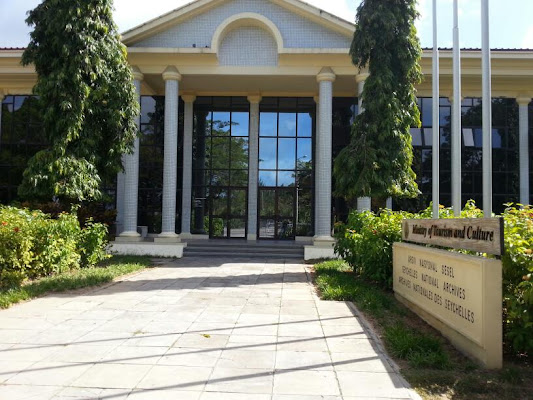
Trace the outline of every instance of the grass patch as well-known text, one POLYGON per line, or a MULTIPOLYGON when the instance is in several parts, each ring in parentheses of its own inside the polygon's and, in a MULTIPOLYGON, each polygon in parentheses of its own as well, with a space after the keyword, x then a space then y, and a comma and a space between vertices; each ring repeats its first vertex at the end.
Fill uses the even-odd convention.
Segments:
POLYGON ((117 277, 138 271, 150 266, 152 261, 147 257, 119 256, 114 256, 100 265, 95 267, 81 269, 43 278, 23 284, 21 287, 12 288, 4 290, 0 290, 0 308, 5 309, 16 303, 28 300, 53 292, 59 292, 95 286, 110 282, 117 277))
POLYGON ((436 331, 396 300, 391 292, 385 290, 354 275, 351 268, 343 261, 336 260, 323 262, 315 265, 315 283, 320 293, 321 298, 325 300, 352 301, 373 325, 383 341, 390 356, 399 364, 403 374, 416 391, 425 399, 464 399, 481 400, 497 398, 501 400, 533 398, 533 375, 527 362, 517 362, 513 360, 506 360, 504 367, 501 371, 489 371, 481 369, 473 362, 459 353, 436 331))

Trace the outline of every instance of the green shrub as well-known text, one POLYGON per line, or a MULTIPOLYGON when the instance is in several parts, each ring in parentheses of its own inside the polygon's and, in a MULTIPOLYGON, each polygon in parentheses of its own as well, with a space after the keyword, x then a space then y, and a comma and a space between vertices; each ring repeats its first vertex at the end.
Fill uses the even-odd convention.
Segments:
POLYGON ((94 223, 90 218, 86 223, 84 229, 80 231, 79 242, 79 246, 81 254, 81 263, 82 267, 91 267, 110 257, 106 254, 107 236, 107 227, 101 223, 94 223))
POLYGON ((519 207, 509 205, 504 214, 505 234, 504 238, 506 251, 502 258, 503 272, 504 332, 508 344, 517 352, 525 352, 533 355, 533 210, 531 206, 519 207))
POLYGON ((76 213, 60 213, 54 218, 40 211, 33 211, 14 207, 0 206, 0 287, 5 289, 19 286, 26 279, 31 279, 63 272, 82 267, 92 266, 106 258, 105 250, 107 230, 105 225, 88 221, 86 228, 81 229, 76 213))

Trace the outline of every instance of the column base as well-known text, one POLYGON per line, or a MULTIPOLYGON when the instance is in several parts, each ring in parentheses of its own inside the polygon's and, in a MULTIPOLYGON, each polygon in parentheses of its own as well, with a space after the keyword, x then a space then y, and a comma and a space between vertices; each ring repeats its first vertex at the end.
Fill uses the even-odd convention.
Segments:
POLYGON ((247 234, 246 240, 249 241, 257 241, 257 234, 247 234))
POLYGON ((115 239, 116 242, 128 243, 129 242, 140 242, 144 240, 144 239, 138 232, 134 231, 127 231, 123 232, 118 236, 115 239))
POLYGON ((357 211, 361 212, 364 211, 370 211, 371 209, 371 197, 361 197, 357 198, 357 211))
POLYGON ((189 232, 181 232, 183 233, 179 233, 181 234, 179 235, 181 239, 193 239, 193 235, 189 232))
POLYGON ((333 259, 337 259, 338 257, 335 253, 334 249, 335 239, 330 236, 315 236, 313 239, 313 245, 304 246, 304 260, 308 261, 310 260, 333 259))
POLYGON ((158 243, 177 243, 181 242, 181 240, 180 235, 177 234, 173 232, 164 232, 155 237, 153 242, 158 243))

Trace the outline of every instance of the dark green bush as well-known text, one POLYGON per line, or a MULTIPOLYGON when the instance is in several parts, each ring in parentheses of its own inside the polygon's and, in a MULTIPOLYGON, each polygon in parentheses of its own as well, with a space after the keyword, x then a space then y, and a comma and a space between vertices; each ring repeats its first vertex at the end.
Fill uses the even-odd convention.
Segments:
POLYGON ((82 267, 91 266, 106 258, 105 252, 107 229, 105 225, 89 221, 86 227, 82 229, 75 213, 59 213, 56 218, 39 211, 4 206, 0 206, 0 287, 7 288, 19 286, 25 279, 31 279, 63 272, 82 267))
MULTIPOLYGON (((504 314, 503 319, 506 344, 515 352, 533 354, 533 209, 529 206, 509 206, 503 214, 505 226, 504 235, 505 253, 502 258, 503 270, 503 298, 504 314)), ((414 214, 384 210, 377 214, 369 212, 350 212, 347 224, 337 224, 335 236, 337 241, 334 251, 352 267, 355 273, 388 289, 392 289, 392 244, 401 240, 401 223, 404 218, 432 218, 431 206, 419 213, 414 214)), ((475 206, 474 201, 469 201, 461 213, 461 218, 477 218, 483 216, 483 212, 475 206)), ((453 210, 440 206, 440 218, 453 218, 453 210)))

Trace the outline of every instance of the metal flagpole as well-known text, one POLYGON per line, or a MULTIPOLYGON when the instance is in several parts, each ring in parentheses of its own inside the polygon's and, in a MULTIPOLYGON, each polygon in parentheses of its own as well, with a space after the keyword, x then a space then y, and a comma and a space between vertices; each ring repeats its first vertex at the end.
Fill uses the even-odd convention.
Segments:
POLYGON ((459 40, 458 5, 458 0, 454 0, 453 9, 454 24, 453 31, 453 94, 452 117, 451 150, 452 154, 451 161, 452 178, 451 176, 452 192, 452 207, 456 217, 460 216, 462 204, 461 197, 462 197, 461 188, 461 141, 462 137, 461 126, 461 66, 459 40))
POLYGON ((482 38, 482 88, 483 92, 482 96, 483 142, 483 160, 482 164, 483 172, 483 209, 485 218, 490 218, 492 214, 492 121, 491 76, 491 54, 489 38, 489 0, 481 0, 482 38))
POLYGON ((437 27, 437 0, 433 0, 433 65, 432 76, 433 80, 432 84, 433 102, 433 116, 432 127, 433 131, 432 152, 432 191, 433 213, 433 218, 439 218, 439 211, 440 175, 440 132, 439 109, 440 102, 439 87, 439 57, 437 27))

